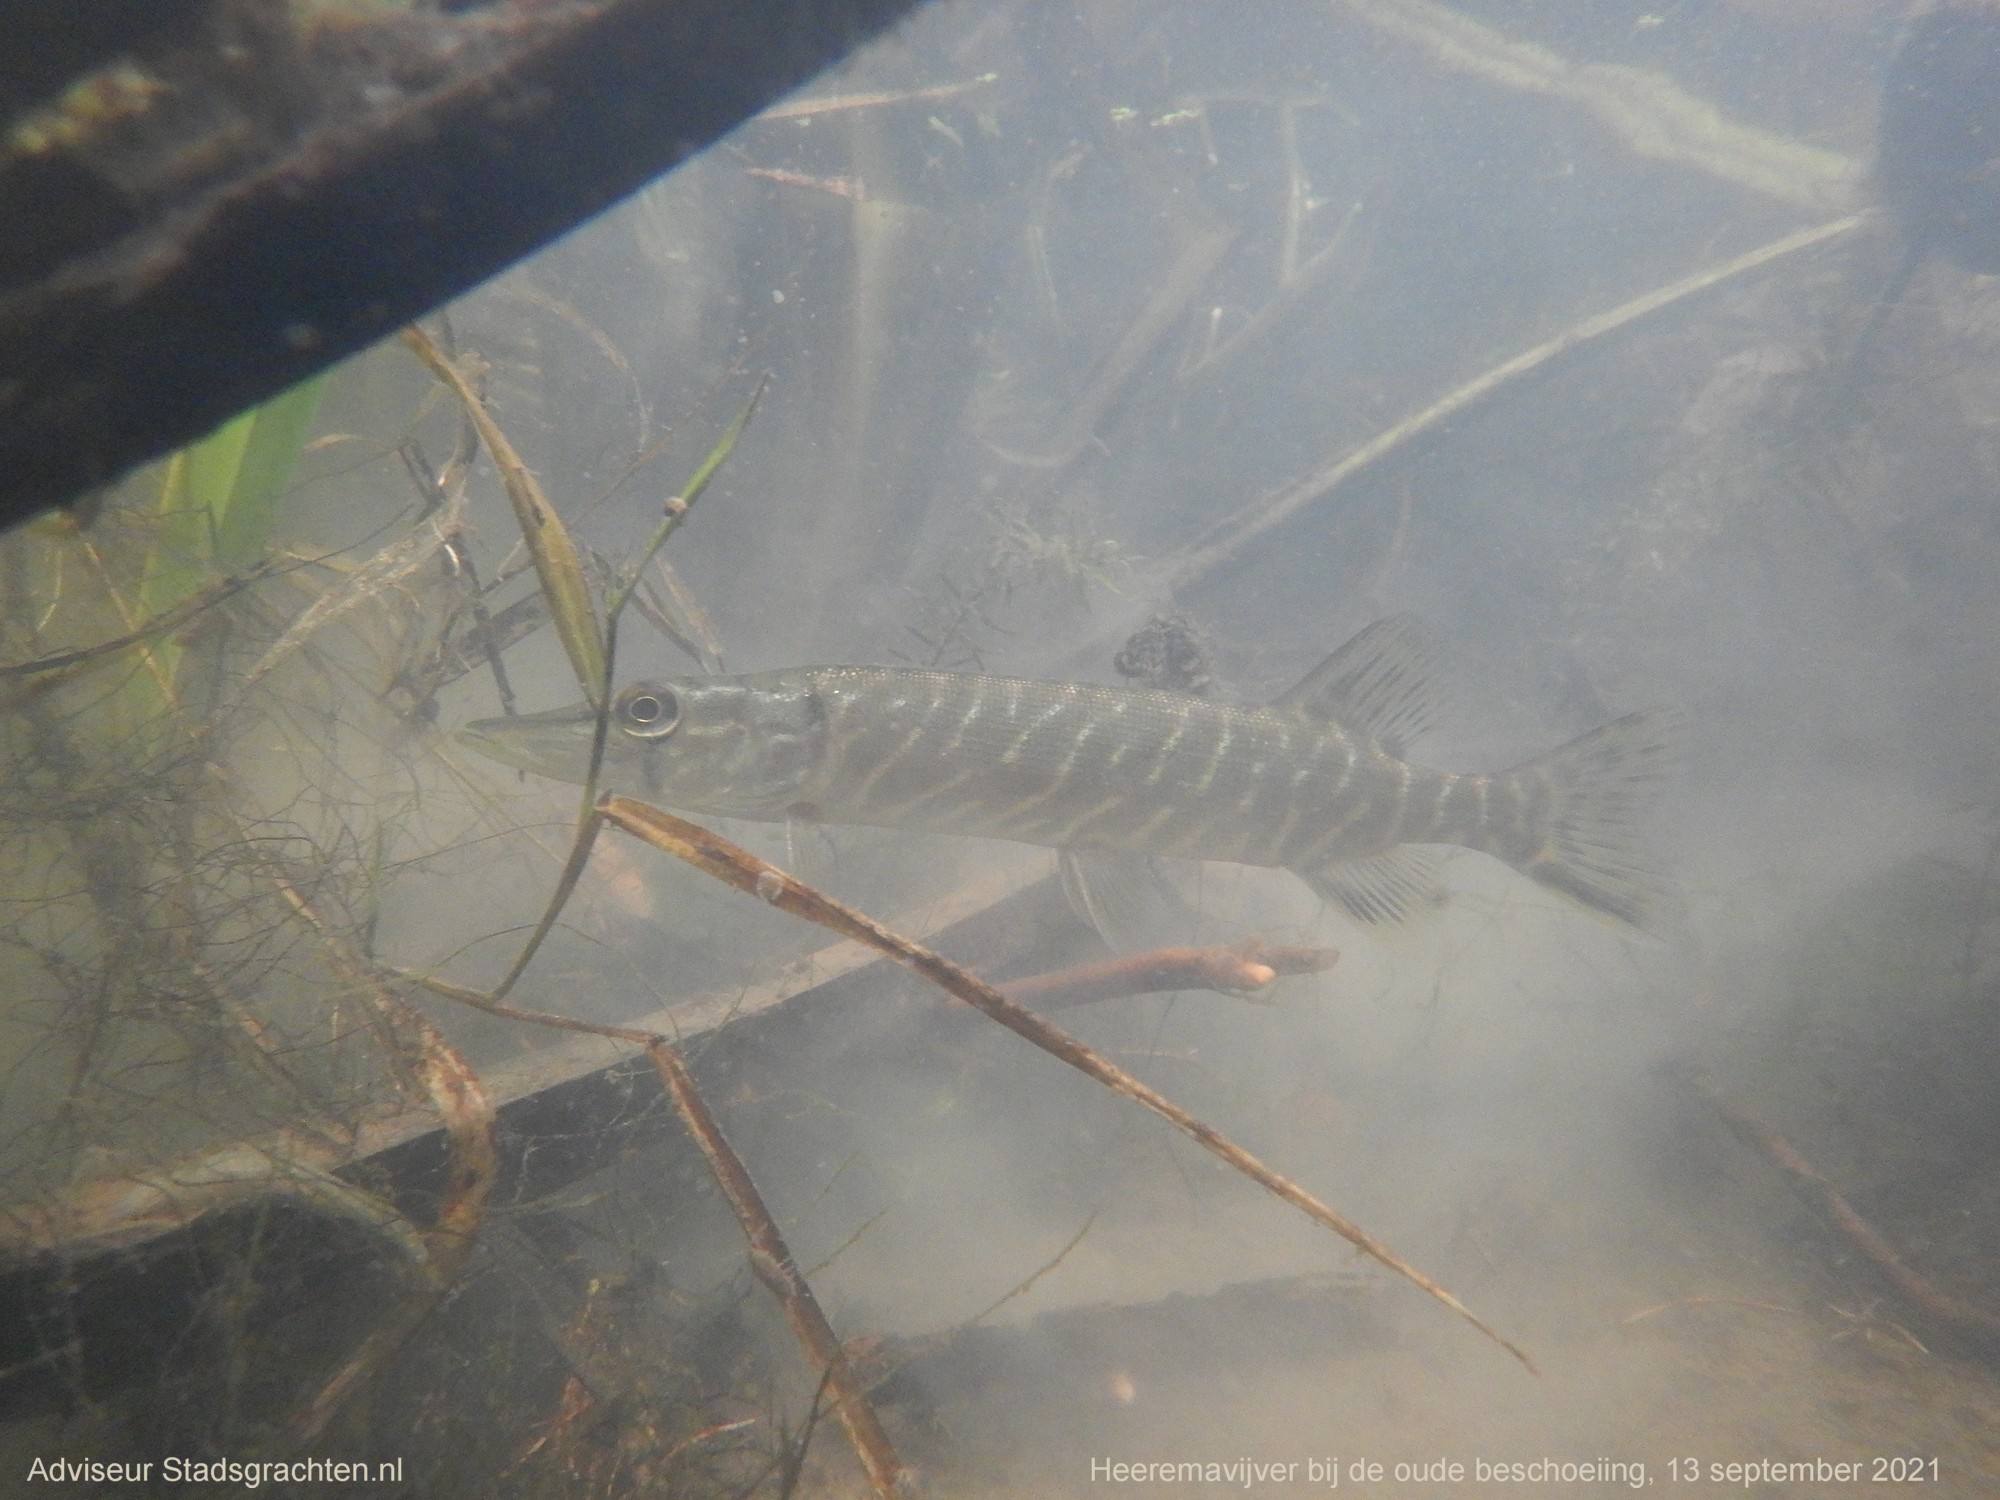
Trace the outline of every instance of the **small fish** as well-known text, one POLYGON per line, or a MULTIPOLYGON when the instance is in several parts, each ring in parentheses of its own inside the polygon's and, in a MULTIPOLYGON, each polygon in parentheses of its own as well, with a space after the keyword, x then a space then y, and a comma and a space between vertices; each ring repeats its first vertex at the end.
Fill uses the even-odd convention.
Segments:
MULTIPOLYGON (((843 665, 645 682, 628 687, 614 699, 602 771, 605 786, 696 814, 768 821, 807 821, 999 838, 1061 849, 1203 859, 1288 869, 1362 921, 1386 922, 1439 895, 1440 844, 1482 851, 1594 910, 1639 928, 1655 922, 1669 904, 1669 888, 1636 848, 1630 827, 1648 786, 1671 773, 1677 758, 1681 715, 1662 709, 1628 715, 1509 770, 1461 775, 1413 764, 1403 751, 1434 719, 1433 672, 1413 622, 1398 616, 1371 625, 1268 706, 1230 706, 1175 692, 843 665)), ((535 715, 479 720, 460 731, 461 741, 500 763, 575 783, 584 780, 594 723, 587 703, 535 715)))

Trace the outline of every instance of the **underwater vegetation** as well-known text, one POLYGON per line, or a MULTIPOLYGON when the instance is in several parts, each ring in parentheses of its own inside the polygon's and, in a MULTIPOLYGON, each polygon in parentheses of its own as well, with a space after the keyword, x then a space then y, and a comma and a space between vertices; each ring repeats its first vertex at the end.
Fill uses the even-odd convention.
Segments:
MULTIPOLYGON (((77 508, 0 537, 1 1455, 365 1457, 424 1495, 1071 1494, 1089 1489, 1088 1454, 1612 1453, 1660 1472, 1686 1451, 1922 1447, 1961 1494, 1996 1482, 1993 784, 2000 299, 1910 175, 1928 137, 1876 100, 1924 56, 1887 7, 1604 7, 1291 0, 1224 27, 1203 5, 942 5, 536 261, 77 508), (1153 907, 1134 917, 1074 849, 1132 855, 1153 907), (1286 801, 1306 768, 1287 737, 1307 736, 1341 793, 1286 801)), ((1949 68, 1914 94, 1986 117, 1949 68)))

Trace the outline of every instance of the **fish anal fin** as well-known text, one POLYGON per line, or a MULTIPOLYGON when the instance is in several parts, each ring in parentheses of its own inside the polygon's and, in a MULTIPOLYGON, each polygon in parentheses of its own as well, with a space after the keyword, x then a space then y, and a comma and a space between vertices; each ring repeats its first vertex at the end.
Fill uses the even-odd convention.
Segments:
POLYGON ((1363 629, 1271 705, 1317 719, 1334 721, 1345 729, 1366 736, 1396 757, 1404 758, 1412 745, 1435 726, 1445 700, 1435 655, 1420 625, 1409 615, 1383 617, 1363 629))
POLYGON ((1356 860, 1333 863, 1316 870, 1298 872, 1320 897, 1336 904, 1362 923, 1377 925, 1398 922, 1409 916, 1414 908, 1436 904, 1443 899, 1441 872, 1446 852, 1437 846, 1401 845, 1382 853, 1356 860))

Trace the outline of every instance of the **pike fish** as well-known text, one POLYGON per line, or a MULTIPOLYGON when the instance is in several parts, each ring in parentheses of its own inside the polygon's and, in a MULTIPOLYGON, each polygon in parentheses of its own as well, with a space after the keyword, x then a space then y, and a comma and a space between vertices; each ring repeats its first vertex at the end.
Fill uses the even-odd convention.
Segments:
MULTIPOLYGON (((1290 690, 1265 706, 1232 706, 1174 692, 877 667, 831 666, 639 682, 613 700, 601 775, 604 786, 698 815, 862 825, 1010 840, 1064 850, 1200 859, 1288 869, 1362 921, 1388 922, 1438 895, 1442 845, 1481 851, 1593 910, 1638 928, 1657 922, 1670 888, 1637 847, 1632 826, 1650 786, 1672 772, 1681 735, 1676 711, 1635 712, 1505 771, 1463 774, 1424 767, 1404 755, 1435 717, 1434 675, 1421 635, 1406 617, 1373 623, 1290 690)), ((538 714, 475 721, 459 732, 463 743, 506 765, 575 783, 585 780, 595 719, 588 703, 538 714)))

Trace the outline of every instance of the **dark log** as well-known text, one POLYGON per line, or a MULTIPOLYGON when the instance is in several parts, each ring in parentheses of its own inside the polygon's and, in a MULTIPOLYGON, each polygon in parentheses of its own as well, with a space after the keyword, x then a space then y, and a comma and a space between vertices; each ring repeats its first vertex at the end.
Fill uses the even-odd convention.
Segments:
POLYGON ((92 0, 81 42, 42 63, 0 68, 0 90, 17 105, 0 159, 0 526, 72 499, 190 440, 482 281, 695 152, 904 13, 915 0, 511 0, 446 10, 334 6, 310 11, 264 0, 219 0, 138 9, 92 0), (57 96, 55 68, 89 68, 57 96))

